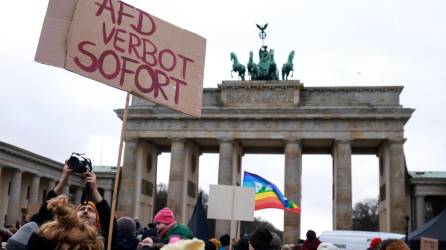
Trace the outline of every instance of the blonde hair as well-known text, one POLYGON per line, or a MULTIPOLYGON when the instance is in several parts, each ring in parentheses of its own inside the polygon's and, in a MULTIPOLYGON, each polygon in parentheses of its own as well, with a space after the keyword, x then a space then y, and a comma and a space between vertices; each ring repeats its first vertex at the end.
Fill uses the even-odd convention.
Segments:
POLYGON ((54 215, 55 220, 47 223, 41 226, 38 232, 40 235, 49 240, 56 242, 56 249, 61 250, 102 250, 104 247, 103 238, 98 233, 96 228, 86 223, 80 222, 75 209, 71 205, 69 199, 66 195, 61 195, 48 201, 47 209, 51 210, 54 215))

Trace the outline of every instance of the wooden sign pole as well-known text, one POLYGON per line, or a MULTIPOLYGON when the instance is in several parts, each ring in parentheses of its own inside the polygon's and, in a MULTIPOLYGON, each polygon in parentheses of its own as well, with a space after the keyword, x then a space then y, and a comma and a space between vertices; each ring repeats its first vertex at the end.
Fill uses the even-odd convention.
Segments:
POLYGON ((113 234, 114 220, 116 208, 116 203, 118 191, 118 187, 120 174, 120 170, 122 154, 123 149, 124 133, 127 126, 128 106, 129 106, 130 92, 127 92, 127 94, 124 112, 123 117, 121 132, 117 163, 114 184, 114 188, 112 198, 111 214, 110 218, 109 229, 108 235, 107 250, 111 250, 112 236, 113 234))
POLYGON ((233 230, 232 226, 234 218, 235 196, 235 192, 236 186, 234 185, 232 185, 232 203, 231 212, 230 227, 230 231, 229 235, 230 235, 229 249, 233 249, 232 241, 233 237, 232 239, 233 234, 233 230))

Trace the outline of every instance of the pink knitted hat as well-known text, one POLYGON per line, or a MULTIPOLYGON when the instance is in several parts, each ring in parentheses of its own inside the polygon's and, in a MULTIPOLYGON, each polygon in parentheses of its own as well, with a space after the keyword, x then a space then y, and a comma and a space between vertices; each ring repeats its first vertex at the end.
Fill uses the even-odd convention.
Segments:
POLYGON ((154 219, 155 223, 157 223, 170 224, 175 221, 175 218, 173 212, 168 208, 166 207, 162 209, 155 215, 154 219))

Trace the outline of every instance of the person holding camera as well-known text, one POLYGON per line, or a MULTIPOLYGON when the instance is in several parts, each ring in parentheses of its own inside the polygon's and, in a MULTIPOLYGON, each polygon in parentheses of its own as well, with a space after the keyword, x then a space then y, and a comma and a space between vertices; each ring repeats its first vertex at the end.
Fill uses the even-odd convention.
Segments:
MULTIPOLYGON (((69 176, 74 172, 80 173, 82 177, 85 181, 86 185, 83 191, 81 203, 77 207, 76 211, 80 222, 88 224, 95 227, 99 233, 104 239, 104 246, 107 246, 107 242, 109 229, 109 225, 111 213, 111 209, 108 203, 100 194, 97 187, 96 179, 96 175, 93 173, 90 160, 82 157, 80 159, 73 159, 74 152, 69 160, 65 162, 61 178, 54 188, 47 193, 45 200, 42 204, 37 214, 32 216, 31 221, 36 222, 39 226, 49 221, 53 221, 53 212, 48 207, 47 201, 58 196, 63 194, 64 187, 68 182, 69 176)), ((112 238, 112 246, 116 238, 116 219, 114 219, 114 228, 112 238)))
POLYGON ((55 198, 48 200, 48 209, 54 213, 54 220, 47 222, 31 234, 25 248, 14 246, 6 249, 18 249, 39 250, 43 249, 47 250, 68 249, 79 249, 100 250, 104 250, 104 241, 102 237, 94 226, 82 221, 76 210, 72 205, 68 196, 64 195, 60 195, 55 198))

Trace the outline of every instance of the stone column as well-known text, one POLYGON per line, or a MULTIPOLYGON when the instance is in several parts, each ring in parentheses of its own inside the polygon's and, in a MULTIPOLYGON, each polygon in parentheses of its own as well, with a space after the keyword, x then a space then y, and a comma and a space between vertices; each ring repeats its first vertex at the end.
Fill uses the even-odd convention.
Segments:
MULTIPOLYGON (((2 171, 3 167, 0 163, 0 196, 1 196, 3 191, 2 186, 3 188, 2 175, 2 171)), ((4 223, 1 223, 0 226, 3 226, 4 223)), ((0 217, 0 222, 2 222, 2 220, 0 217)))
MULTIPOLYGON (((82 196, 83 188, 81 187, 76 187, 75 196, 74 198, 75 204, 80 204, 82 196)), ((111 204, 110 202, 109 204, 111 204)))
POLYGON ((152 221, 155 200, 156 188, 157 157, 159 153, 154 144, 142 140, 139 141, 136 153, 136 164, 135 173, 138 178, 134 180, 136 184, 135 193, 135 201, 134 216, 139 218, 141 224, 146 225, 152 221))
POLYGON ((234 141, 230 139, 223 139, 220 141, 219 156, 219 165, 218 180, 218 184, 227 185, 232 185, 233 183, 233 171, 232 167, 233 163, 234 141))
POLYGON ((47 193, 55 187, 56 182, 54 180, 50 179, 48 182, 47 191, 47 193))
MULTIPOLYGON (((3 168, 1 164, 0 165, 0 195, 2 195, 2 168, 3 168)), ((2 224, 0 224, 0 225, 4 225, 2 224)), ((1 222, 1 218, 0 220, 1 222)))
POLYGON ((14 170, 13 172, 10 191, 8 206, 7 213, 7 217, 6 224, 13 225, 15 225, 16 221, 21 221, 20 214, 21 216, 21 207, 20 196, 21 192, 22 176, 22 172, 19 170, 14 170))
POLYGON ((32 175, 31 185, 29 197, 28 208, 28 214, 33 215, 31 214, 35 214, 38 210, 40 206, 39 192, 40 188, 40 176, 36 175, 32 175))
POLYGON ((136 189, 137 183, 139 179, 137 175, 136 166, 138 141, 134 140, 130 140, 125 142, 125 149, 123 162, 123 166, 121 169, 120 185, 118 201, 117 207, 118 209, 117 215, 120 217, 125 215, 128 216, 133 217, 135 208, 138 205, 136 199, 136 189))
MULTIPOLYGON (((2 200, 2 202, 4 202, 3 192, 2 185, 3 187, 2 174, 2 169, 3 167, 1 163, 0 164, 0 197, 2 200)), ((3 226, 5 223, 4 219, 6 211, 3 210, 3 206, 4 205, 0 206, 0 226, 3 226)), ((3 204, 5 203, 1 203, 3 204)))
POLYGON ((425 211, 424 196, 417 195, 415 198, 416 200, 416 228, 418 228, 421 226, 425 223, 425 211))
POLYGON ((395 140, 389 140, 389 153, 390 171, 388 187, 389 188, 389 192, 390 226, 390 232, 401 233, 405 233, 405 225, 406 209, 405 176, 405 162, 404 151, 403 146, 405 139, 399 139, 395 140))
POLYGON ((389 195, 387 186, 389 182, 389 156, 388 143, 384 141, 379 148, 378 152, 379 160, 379 187, 380 185, 379 192, 379 231, 389 232, 390 228, 389 223, 390 225, 390 220, 388 212, 388 206, 389 208, 388 199, 389 195))
POLYGON ((201 152, 199 145, 189 141, 185 145, 185 160, 184 164, 185 172, 184 174, 185 180, 184 179, 186 193, 185 206, 183 218, 186 218, 186 224, 191 217, 197 200, 198 194, 198 185, 199 163, 199 159, 201 152))
POLYGON ((183 217, 185 207, 187 192, 185 184, 185 138, 173 138, 171 145, 171 157, 170 172, 168 189, 167 206, 173 210, 177 221, 183 223, 187 219, 183 217))
POLYGON ((333 153, 333 198, 333 228, 336 230, 352 230, 352 195, 351 172, 351 141, 345 140, 336 140, 334 144, 333 153))
MULTIPOLYGON (((296 202, 299 207, 301 206, 301 195, 302 161, 302 151, 301 142, 296 140, 291 140, 286 142, 285 149, 285 196, 290 200, 296 202)), ((300 237, 301 218, 301 214, 298 214, 290 212, 284 212, 284 224, 283 243, 296 243, 300 237)))
POLYGON ((105 199, 109 205, 110 203, 111 205, 112 195, 112 190, 108 189, 105 189, 104 191, 104 195, 103 199, 105 199))
MULTIPOLYGON (((233 162, 234 144, 234 140, 227 138, 223 138, 225 139, 220 139, 219 152, 219 160, 218 183, 220 185, 233 185, 233 162)), ((216 220, 215 231, 215 236, 218 238, 225 234, 229 234, 231 229, 231 225, 230 221, 224 220, 216 220)), ((231 209, 230 207, 222 208, 223 209, 231 209)))

